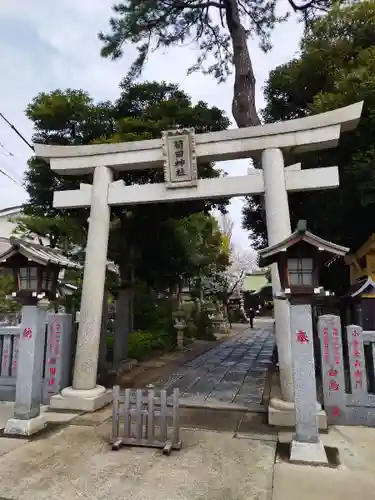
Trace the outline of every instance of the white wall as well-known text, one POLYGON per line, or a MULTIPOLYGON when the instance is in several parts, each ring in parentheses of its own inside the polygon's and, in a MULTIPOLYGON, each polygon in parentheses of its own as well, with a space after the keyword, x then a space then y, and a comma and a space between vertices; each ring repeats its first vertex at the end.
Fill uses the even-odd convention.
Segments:
MULTIPOLYGON (((5 252, 10 248, 9 239, 12 236, 16 236, 13 232, 16 226, 16 222, 12 222, 12 219, 16 219, 22 216, 22 206, 14 206, 16 207, 11 207, 0 210, 0 254, 5 252)), ((30 238, 33 240, 35 238, 30 238)))

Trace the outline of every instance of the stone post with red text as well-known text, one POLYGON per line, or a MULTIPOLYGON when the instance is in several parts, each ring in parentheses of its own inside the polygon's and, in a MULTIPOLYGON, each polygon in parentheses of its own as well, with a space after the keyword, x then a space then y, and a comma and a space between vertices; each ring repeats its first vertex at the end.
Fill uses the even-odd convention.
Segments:
POLYGON ((290 460, 293 462, 324 464, 328 463, 324 447, 320 439, 316 415, 317 397, 314 356, 313 335, 312 312, 311 304, 301 303, 292 303, 290 311, 291 325, 291 343, 293 362, 294 400, 295 404, 296 426, 296 433, 291 446, 290 460))
POLYGON ((45 364, 45 375, 43 393, 43 400, 44 404, 49 404, 51 397, 59 393, 63 388, 68 386, 71 382, 72 368, 72 353, 71 349, 72 331, 72 315, 65 313, 52 313, 47 315, 47 338, 45 364))
POLYGON ((346 425, 346 399, 343 356, 342 345, 341 326, 340 317, 335 315, 321 315, 318 320, 318 331, 321 348, 322 370, 322 380, 325 410, 327 414, 328 423, 335 425, 346 425))
POLYGON ((26 436, 33 434, 44 428, 46 424, 43 415, 40 414, 40 406, 42 402, 42 387, 43 367, 47 310, 42 305, 24 305, 22 308, 22 319, 20 327, 20 335, 17 365, 16 398, 15 396, 14 417, 8 420, 4 432, 6 434, 10 434, 26 436))

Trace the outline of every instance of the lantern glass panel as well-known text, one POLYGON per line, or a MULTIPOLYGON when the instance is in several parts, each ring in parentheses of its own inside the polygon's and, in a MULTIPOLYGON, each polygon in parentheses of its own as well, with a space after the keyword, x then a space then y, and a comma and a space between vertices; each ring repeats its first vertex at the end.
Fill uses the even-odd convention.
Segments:
POLYGON ((293 258, 288 260, 288 264, 289 282, 290 286, 313 286, 313 258, 293 258))
POLYGON ((53 270, 44 268, 43 270, 42 289, 43 290, 51 291, 53 286, 54 276, 53 270))
POLYGON ((19 273, 20 289, 26 290, 30 290, 37 291, 38 279, 37 267, 22 267, 19 269, 19 273))

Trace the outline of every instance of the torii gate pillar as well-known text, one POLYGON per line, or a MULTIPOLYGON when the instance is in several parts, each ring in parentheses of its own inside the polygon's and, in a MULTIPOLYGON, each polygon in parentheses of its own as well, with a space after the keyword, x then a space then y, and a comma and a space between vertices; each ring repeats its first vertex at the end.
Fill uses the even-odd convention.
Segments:
MULTIPOLYGON (((262 165, 265 189, 265 203, 268 243, 269 247, 286 238, 291 234, 291 226, 287 190, 279 187, 285 185, 285 175, 283 154, 281 150, 277 148, 265 150, 262 154, 262 165)), ((290 323, 289 303, 285 301, 274 299, 274 317, 276 326, 275 330, 277 341, 280 375, 281 392, 284 400, 288 402, 292 402, 294 397, 293 388, 291 344, 290 323)), ((274 297, 281 292, 281 287, 277 264, 273 264, 271 267, 272 289, 274 297)))

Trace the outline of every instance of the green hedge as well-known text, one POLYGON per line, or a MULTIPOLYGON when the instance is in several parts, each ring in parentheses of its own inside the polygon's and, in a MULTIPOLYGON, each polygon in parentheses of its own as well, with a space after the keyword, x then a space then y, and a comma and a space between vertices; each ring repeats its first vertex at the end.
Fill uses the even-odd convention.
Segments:
MULTIPOLYGON (((128 340, 128 357, 134 359, 141 360, 148 356, 152 351, 168 350, 173 348, 176 342, 176 338, 169 333, 144 331, 137 331, 130 334, 128 340)), ((113 350, 113 334, 110 334, 107 342, 107 348, 111 353, 111 357, 113 350)))
POLYGON ((137 331, 129 335, 128 356, 135 359, 140 360, 153 351, 160 350, 171 349, 175 343, 175 339, 168 333, 141 331, 137 331))

